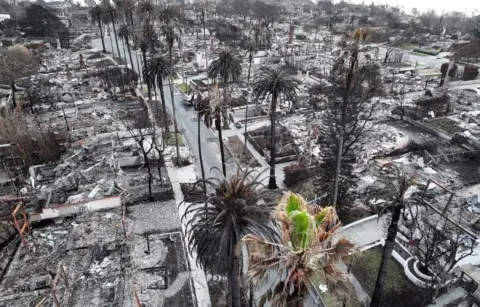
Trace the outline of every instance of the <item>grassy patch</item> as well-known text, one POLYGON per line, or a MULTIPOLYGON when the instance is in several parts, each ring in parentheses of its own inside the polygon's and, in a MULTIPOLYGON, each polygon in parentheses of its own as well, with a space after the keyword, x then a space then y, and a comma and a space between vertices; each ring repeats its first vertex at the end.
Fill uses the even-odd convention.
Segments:
POLYGON ((187 93, 188 92, 190 88, 188 84, 184 83, 180 83, 182 84, 178 84, 176 85, 179 90, 184 93, 187 93))
POLYGON ((431 56, 431 55, 420 53, 412 51, 408 52, 408 54, 416 55, 418 56, 427 57, 431 56))
MULTIPOLYGON (((176 144, 175 137, 174 133, 171 133, 168 138, 167 137, 166 144, 169 146, 175 146, 176 144)), ((178 133, 177 136, 179 146, 184 146, 183 139, 180 133, 178 133)))
MULTIPOLYGON (((372 295, 380 266, 382 254, 382 246, 378 246, 363 252, 357 259, 355 259, 352 265, 351 270, 367 294, 372 295)), ((404 273, 404 268, 392 257, 388 263, 387 268, 387 274, 384 291, 387 293, 396 289, 401 286, 410 283, 404 273)))

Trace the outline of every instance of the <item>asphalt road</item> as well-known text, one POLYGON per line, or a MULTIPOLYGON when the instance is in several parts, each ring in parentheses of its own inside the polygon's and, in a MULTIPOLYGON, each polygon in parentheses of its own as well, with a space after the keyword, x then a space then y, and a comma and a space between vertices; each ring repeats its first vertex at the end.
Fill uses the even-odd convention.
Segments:
MULTIPOLYGON (((195 159, 198 176, 201 175, 199 156, 198 135, 198 125, 195 111, 190 107, 187 108, 184 104, 184 95, 174 87, 174 102, 176 109, 176 116, 178 128, 190 149, 192 155, 195 159)), ((220 148, 217 135, 210 129, 207 129, 205 125, 201 122, 200 129, 202 154, 206 178, 213 177, 223 177, 221 172, 221 163, 220 148), (220 169, 220 171, 216 170, 215 168, 220 169)), ((167 106, 172 115, 172 105, 169 85, 166 85, 164 91, 167 106)), ((92 41, 92 48, 102 49, 101 39, 96 39, 92 41)), ((227 162, 227 174, 231 174, 235 171, 234 166, 231 161, 227 162)), ((111 52, 111 48, 110 37, 105 37, 105 46, 108 52, 111 52)), ((140 57, 136 58, 132 52, 134 66, 134 70, 138 72, 137 60, 141 62, 140 57)), ((119 46, 121 53, 123 59, 123 42, 119 40, 119 46)), ((117 56, 115 41, 113 41, 114 54, 117 56)), ((129 61, 127 51, 127 60, 129 61)))

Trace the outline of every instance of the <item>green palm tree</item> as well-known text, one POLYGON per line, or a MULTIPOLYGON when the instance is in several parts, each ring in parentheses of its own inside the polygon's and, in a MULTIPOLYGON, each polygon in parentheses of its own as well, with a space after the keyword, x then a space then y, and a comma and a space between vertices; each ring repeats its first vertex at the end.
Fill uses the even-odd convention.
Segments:
POLYGON ((103 7, 99 5, 97 5, 90 10, 91 17, 92 15, 92 20, 97 20, 97 22, 99 29, 102 43, 103 53, 107 53, 105 46, 104 37, 102 26, 102 17, 104 10, 103 12, 103 7))
POLYGON ((275 137, 276 115, 277 100, 282 94, 289 101, 296 101, 299 81, 294 78, 294 76, 290 70, 283 68, 279 68, 275 70, 267 67, 262 67, 256 77, 253 87, 254 92, 257 97, 263 99, 271 95, 272 96, 271 113, 270 115, 271 119, 270 162, 270 170, 269 189, 277 189, 275 170, 275 164, 276 148, 275 137))
POLYGON ((273 307, 304 307, 304 301, 308 296, 310 291, 313 280, 328 287, 329 292, 344 300, 357 301, 355 290, 348 278, 337 269, 335 265, 339 260, 346 260, 352 251, 353 246, 348 240, 340 239, 334 243, 333 234, 341 225, 334 207, 328 207, 322 208, 310 206, 301 196, 291 193, 287 193, 275 210, 274 215, 280 224, 281 243, 276 241, 270 242, 253 234, 246 235, 242 240, 246 246, 249 253, 248 276, 251 281, 258 285, 266 281, 270 283, 269 277, 275 276, 273 283, 259 299, 258 306, 263 307, 267 301, 273 307))
POLYGON ((264 200, 268 190, 261 190, 261 184, 258 180, 258 175, 253 181, 247 178, 251 175, 251 171, 239 173, 228 180, 222 180, 215 178, 206 179, 205 184, 215 192, 210 195, 192 194, 186 197, 185 202, 190 203, 181 220, 189 219, 186 223, 187 230, 186 235, 189 239, 190 252, 197 252, 197 260, 207 274, 224 276, 228 279, 229 291, 228 306, 238 307, 242 306, 240 275, 240 269, 242 260, 241 249, 236 247, 246 235, 253 234, 262 238, 273 241, 278 240, 274 219, 271 214, 274 206, 264 200))
POLYGON ((410 180, 396 168, 396 182, 389 178, 385 178, 377 181, 368 191, 370 195, 368 201, 386 200, 387 204, 383 207, 383 211, 388 209, 392 211, 392 216, 382 254, 382 258, 370 305, 370 307, 377 307, 382 306, 382 301, 386 276, 388 269, 388 263, 391 259, 398 230, 398 224, 401 214, 402 209, 405 207, 405 201, 404 197, 406 192, 410 186, 410 180))
MULTIPOLYGON (((228 119, 226 115, 226 107, 228 104, 228 97, 227 92, 228 82, 231 81, 236 82, 241 78, 242 72, 241 57, 233 49, 226 47, 224 48, 220 48, 214 51, 213 56, 215 57, 208 67, 208 77, 214 79, 220 79, 223 86, 223 107, 221 110, 217 108, 215 121, 215 125, 219 135, 220 144, 222 144, 222 133, 221 118, 224 117, 224 128, 229 128, 228 119), (223 110, 223 114, 219 113, 223 110)), ((221 146, 222 169, 225 177, 226 175, 225 159, 223 146, 221 146)))
POLYGON ((128 52, 132 69, 134 69, 134 65, 130 47, 130 40, 132 39, 133 35, 133 34, 130 29, 130 27, 126 24, 124 24, 120 26, 118 33, 119 38, 122 40, 127 47, 128 52))
MULTIPOLYGON (((156 87, 159 88, 162 104, 163 113, 165 118, 167 117, 166 103, 165 99, 164 90, 163 79, 169 77, 174 74, 174 68, 166 58, 160 55, 147 61, 147 64, 144 68, 144 75, 147 83, 150 83, 156 93, 156 87)), ((168 134, 168 121, 165 121, 165 127, 168 134)))

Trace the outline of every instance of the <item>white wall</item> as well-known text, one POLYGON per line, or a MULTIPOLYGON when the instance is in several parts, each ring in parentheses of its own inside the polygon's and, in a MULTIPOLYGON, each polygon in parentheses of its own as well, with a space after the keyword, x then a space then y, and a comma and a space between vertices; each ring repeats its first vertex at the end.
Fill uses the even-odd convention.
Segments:
POLYGON ((107 197, 105 198, 71 204, 66 204, 48 207, 44 208, 41 213, 30 214, 29 220, 32 222, 42 220, 55 218, 73 215, 78 213, 82 211, 94 212, 99 210, 119 207, 121 206, 121 200, 119 196, 115 196, 111 197, 107 197))

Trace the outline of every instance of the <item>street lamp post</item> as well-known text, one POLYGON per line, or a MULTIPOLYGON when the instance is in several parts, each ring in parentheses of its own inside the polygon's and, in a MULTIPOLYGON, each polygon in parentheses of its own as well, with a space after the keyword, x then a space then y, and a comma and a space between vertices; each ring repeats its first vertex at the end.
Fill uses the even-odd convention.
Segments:
POLYGON ((244 131, 244 135, 245 139, 244 144, 244 148, 243 153, 246 154, 247 152, 247 130, 248 112, 248 106, 251 102, 252 104, 252 91, 251 87, 249 87, 247 97, 247 102, 245 110, 245 116, 244 131))

